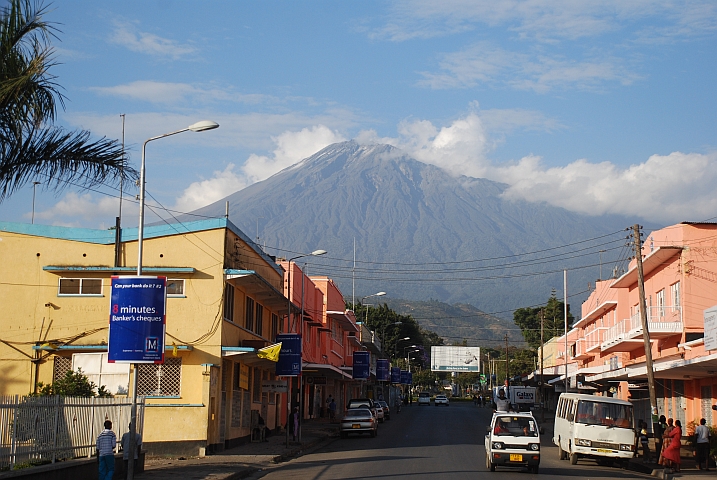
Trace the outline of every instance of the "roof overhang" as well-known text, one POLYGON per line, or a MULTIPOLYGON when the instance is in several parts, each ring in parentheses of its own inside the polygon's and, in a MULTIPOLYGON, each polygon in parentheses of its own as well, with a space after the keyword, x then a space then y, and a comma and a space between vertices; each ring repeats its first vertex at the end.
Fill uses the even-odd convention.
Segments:
POLYGON ((319 373, 329 378, 352 379, 352 376, 348 374, 340 368, 333 365, 327 364, 307 363, 302 364, 302 375, 310 373, 319 373))
MULTIPOLYGON (((44 343, 46 344, 32 346, 32 350, 55 352, 53 351, 86 352, 108 352, 108 345, 104 344, 94 345, 56 345, 49 343, 44 343)), ((179 351, 193 351, 193 345, 165 345, 165 351, 173 351, 175 348, 179 351)))
MULTIPOLYGON (((713 354, 689 359, 675 358, 659 360, 653 363, 654 374, 655 378, 684 380, 682 379, 695 379, 713 377, 717 374, 717 354, 713 354)), ((586 381, 594 382, 601 381, 616 381, 639 380, 647 379, 647 371, 645 363, 639 363, 622 368, 601 373, 588 377, 586 375, 586 381)))
POLYGON ((337 321, 345 330, 358 332, 359 331, 358 327, 351 319, 347 311, 327 311, 327 316, 332 319, 337 321))
MULTIPOLYGON (((281 292, 254 271, 250 270, 224 269, 225 280, 231 284, 242 288, 259 303, 270 308, 278 314, 286 314, 288 309, 289 301, 281 292)), ((299 309, 296 305, 292 305, 294 310, 299 311, 299 309)))
POLYGON ((250 347, 234 347, 222 346, 222 357, 226 358, 231 357, 242 363, 255 367, 266 369, 274 369, 277 363, 257 356, 257 349, 250 347))
MULTIPOLYGON (((680 253, 684 247, 674 246, 659 247, 644 258, 642 262, 643 266, 643 274, 647 275, 667 262, 671 258, 680 253)), ((635 266, 613 282, 609 288, 626 288, 637 284, 637 267, 635 266)))
MULTIPOLYGON (((136 274, 138 268, 134 267, 98 266, 74 266, 51 265, 42 267, 43 271, 54 273, 108 273, 130 275, 136 274)), ((145 274, 151 273, 158 274, 183 274, 188 275, 196 273, 196 269, 192 267, 143 267, 141 271, 145 274)))
POLYGON ((616 308, 618 302, 613 300, 609 300, 611 301, 606 301, 601 304, 584 316, 584 317, 574 324, 573 328, 579 328, 584 326, 594 320, 604 315, 604 314, 612 309, 616 308))

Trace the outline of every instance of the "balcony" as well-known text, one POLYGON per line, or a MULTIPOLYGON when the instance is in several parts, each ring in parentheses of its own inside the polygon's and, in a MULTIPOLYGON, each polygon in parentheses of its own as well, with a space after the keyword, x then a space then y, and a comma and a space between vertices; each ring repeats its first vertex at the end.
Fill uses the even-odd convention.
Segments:
POLYGON ((587 351, 587 342, 586 338, 581 338, 576 341, 575 346, 575 353, 572 359, 577 359, 579 360, 589 358, 591 355, 587 351))
MULTIPOLYGON (((601 347, 602 352, 608 353, 621 351, 625 352, 632 351, 644 346, 642 325, 639 312, 628 319, 624 319, 614 326, 608 329, 601 347)), ((651 340, 682 334, 684 326, 680 307, 650 307, 648 311, 648 327, 651 340)))
MULTIPOLYGON (((585 334, 585 352, 588 353, 598 351, 605 338, 606 333, 608 329, 607 327, 597 327, 590 331, 585 334)), ((597 353, 593 353, 594 356, 597 353)))

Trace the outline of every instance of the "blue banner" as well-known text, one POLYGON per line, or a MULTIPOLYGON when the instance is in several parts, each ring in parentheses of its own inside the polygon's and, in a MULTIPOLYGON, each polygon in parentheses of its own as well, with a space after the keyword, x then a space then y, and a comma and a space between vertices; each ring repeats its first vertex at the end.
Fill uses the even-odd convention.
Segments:
POLYGON ((355 351, 353 355, 353 379, 368 379, 370 376, 370 356, 369 352, 365 351, 355 351))
POLYGON ((408 372, 407 384, 410 385, 412 385, 413 384, 412 379, 412 372, 408 372))
POLYGON ((276 336, 276 343, 282 342, 282 344, 275 372, 277 376, 300 376, 302 369, 302 343, 300 334, 280 334, 276 336))
POLYGON ((406 370, 401 370, 400 373, 400 383, 403 384, 408 384, 408 373, 410 373, 406 370))
POLYGON ((400 384, 401 378, 401 371, 400 367, 391 367, 391 383, 396 384, 400 384))
POLYGON ((112 276, 111 284, 108 349, 108 363, 163 363, 165 350, 166 298, 166 277, 146 276, 112 276))
POLYGON ((389 381, 389 363, 388 359, 377 359, 376 366, 376 378, 378 381, 382 381, 386 382, 389 381))

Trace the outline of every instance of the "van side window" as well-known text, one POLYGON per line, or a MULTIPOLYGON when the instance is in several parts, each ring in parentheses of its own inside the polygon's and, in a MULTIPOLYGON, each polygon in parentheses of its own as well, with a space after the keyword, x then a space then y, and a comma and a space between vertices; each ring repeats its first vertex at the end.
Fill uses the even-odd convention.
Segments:
POLYGON ((564 415, 565 399, 563 398, 560 399, 559 412, 559 416, 560 418, 564 418, 564 415))
POLYGON ((556 414, 558 418, 562 418, 562 407, 564 402, 563 398, 559 399, 558 405, 556 410, 556 414))
POLYGON ((575 402, 574 401, 570 401, 568 407, 567 417, 568 421, 573 422, 574 418, 574 406, 575 402))

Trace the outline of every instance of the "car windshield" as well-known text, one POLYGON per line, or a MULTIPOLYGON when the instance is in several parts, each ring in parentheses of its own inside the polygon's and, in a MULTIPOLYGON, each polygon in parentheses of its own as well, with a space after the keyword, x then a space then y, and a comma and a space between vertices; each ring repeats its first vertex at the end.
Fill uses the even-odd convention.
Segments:
POLYGON ((362 408, 358 408, 356 409, 352 409, 348 410, 345 416, 345 418, 367 417, 371 417, 372 413, 367 409, 362 408))
POLYGON ((594 401, 582 400, 579 401, 575 418, 576 423, 591 425, 600 425, 610 427, 626 428, 633 429, 633 415, 632 406, 628 405, 594 401))
POLYGON ((532 417, 514 416, 500 416, 496 418, 493 434, 497 436, 517 436, 538 437, 538 429, 535 421, 532 417))
POLYGON ((422 392, 419 395, 419 397, 429 397, 430 395, 428 393, 422 392))
POLYGON ((448 398, 444 395, 437 395, 436 398, 439 399, 445 399, 448 398))

